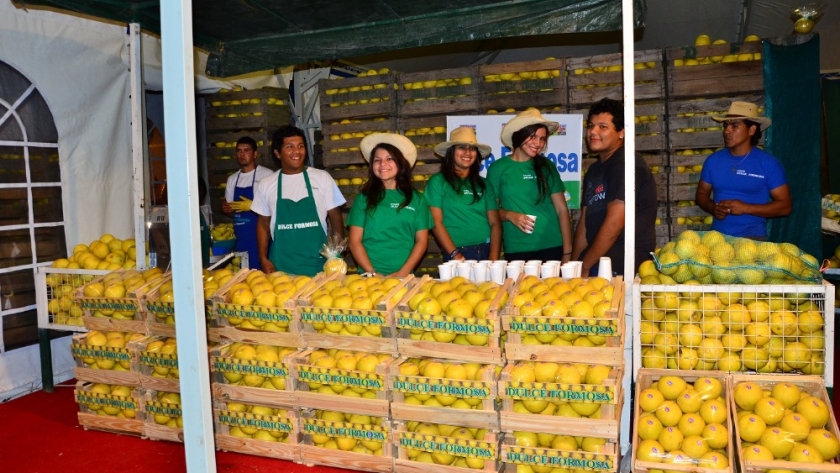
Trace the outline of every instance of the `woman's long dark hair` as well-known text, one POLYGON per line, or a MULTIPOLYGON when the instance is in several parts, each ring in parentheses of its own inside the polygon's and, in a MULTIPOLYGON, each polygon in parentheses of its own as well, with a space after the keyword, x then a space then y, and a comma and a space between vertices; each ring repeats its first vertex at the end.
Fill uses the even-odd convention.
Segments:
MULTIPOLYGON (((460 192, 464 183, 455 173, 454 156, 456 150, 459 145, 453 145, 448 148, 442 161, 440 171, 445 180, 456 192, 460 192)), ((476 150, 476 157, 469 169, 468 176, 466 180, 473 194, 473 203, 476 203, 480 198, 478 189, 483 196, 485 189, 485 183, 479 174, 481 157, 480 151, 476 150)))
POLYGON ((362 187, 360 191, 367 199, 366 213, 372 214, 375 210, 378 204, 384 199, 385 193, 385 189, 383 181, 376 176, 373 171, 373 163, 375 154, 378 149, 383 149, 391 155, 397 165, 398 169, 396 178, 397 188, 403 195, 404 199, 397 210, 402 209, 411 203, 414 189, 412 183, 412 179, 411 166, 402 153, 397 147, 387 143, 378 143, 371 151, 369 158, 369 176, 367 181, 362 187))
MULTIPOLYGON (((549 195, 548 186, 548 172, 556 171, 552 164, 543 154, 539 154, 532 159, 534 172, 537 178, 539 193, 536 204, 540 203, 549 195)), ((512 134, 511 139, 511 143, 514 149, 518 148, 530 138, 534 136, 539 128, 544 128, 548 134, 548 128, 542 124, 532 124, 524 127, 512 134)))

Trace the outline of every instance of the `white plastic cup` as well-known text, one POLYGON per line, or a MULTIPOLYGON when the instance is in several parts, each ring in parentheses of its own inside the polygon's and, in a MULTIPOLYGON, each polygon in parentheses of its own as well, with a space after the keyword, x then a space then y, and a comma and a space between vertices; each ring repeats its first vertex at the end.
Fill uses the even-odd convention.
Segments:
POLYGON ((466 260, 461 261, 461 263, 465 263, 474 264, 478 262, 477 260, 471 260, 464 259, 466 260))
POLYGON ((506 272, 506 263, 499 264, 493 263, 489 267, 490 280, 498 284, 503 284, 505 280, 506 272))
POLYGON ((457 275, 470 280, 472 279, 472 263, 461 262, 456 265, 456 271, 457 275))
POLYGON ((451 264, 446 263, 438 265, 439 271, 439 276, 441 281, 446 281, 450 280, 453 276, 455 270, 455 266, 451 264))
POLYGON ((524 260, 513 260, 506 263, 509 265, 513 265, 524 266, 525 262, 524 260))
POLYGON ((519 276, 522 271, 523 266, 519 265, 515 265, 507 264, 506 269, 507 277, 516 280, 519 276))
POLYGON ((557 265, 551 262, 545 262, 540 267, 540 277, 544 279, 555 277, 558 270, 557 265))
POLYGON ((575 276, 573 277, 582 277, 582 262, 580 261, 573 261, 568 263, 569 264, 574 268, 574 272, 575 276))
MULTIPOLYGON (((537 217, 536 215, 527 215, 526 213, 526 216, 530 218, 533 222, 534 227, 537 217)), ((533 233, 533 229, 532 231, 527 232, 525 233, 529 234, 533 233)))
POLYGON ((540 273, 540 265, 530 264, 526 264, 524 267, 524 271, 526 275, 539 277, 540 273))
POLYGON ((525 264, 535 264, 540 265, 544 262, 541 260, 529 260, 525 262, 527 263, 525 264))
POLYGON ((608 280, 612 280, 612 274, 611 259, 608 257, 601 257, 599 261, 598 277, 604 278, 608 280))
POLYGON ((477 262, 481 264, 487 264, 488 266, 493 263, 495 262, 491 260, 481 260, 477 262))
POLYGON ((486 263, 474 263, 473 266, 473 281, 479 283, 484 282, 488 280, 488 275, 489 265, 486 263))
POLYGON ((566 263, 560 267, 561 275, 563 279, 571 279, 575 277, 575 270, 576 270, 575 266, 570 263, 566 263))

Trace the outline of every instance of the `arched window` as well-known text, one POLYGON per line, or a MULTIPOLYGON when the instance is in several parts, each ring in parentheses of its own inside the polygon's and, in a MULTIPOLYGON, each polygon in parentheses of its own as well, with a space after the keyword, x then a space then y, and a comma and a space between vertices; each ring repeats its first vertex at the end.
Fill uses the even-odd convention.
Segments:
POLYGON ((0 353, 37 342, 37 324, 34 276, 36 267, 48 264, 58 258, 67 257, 61 190, 62 184, 58 151, 58 133, 49 107, 32 82, 11 66, 0 60, 0 328, 0 353))

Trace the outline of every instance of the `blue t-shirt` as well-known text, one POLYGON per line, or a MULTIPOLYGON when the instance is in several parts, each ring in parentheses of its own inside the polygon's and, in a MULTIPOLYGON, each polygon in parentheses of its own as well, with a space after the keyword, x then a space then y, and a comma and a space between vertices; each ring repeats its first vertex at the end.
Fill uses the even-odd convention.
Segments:
MULTIPOLYGON (((747 156, 735 156, 726 148, 712 154, 705 161, 701 174, 701 180, 712 186, 712 197, 715 203, 725 200, 736 199, 749 204, 765 204, 771 201, 770 191, 787 184, 782 164, 770 154, 756 147, 747 156)), ((731 236, 744 237, 766 236, 766 218, 746 214, 737 216, 728 215, 723 220, 713 219, 712 229, 731 236)))

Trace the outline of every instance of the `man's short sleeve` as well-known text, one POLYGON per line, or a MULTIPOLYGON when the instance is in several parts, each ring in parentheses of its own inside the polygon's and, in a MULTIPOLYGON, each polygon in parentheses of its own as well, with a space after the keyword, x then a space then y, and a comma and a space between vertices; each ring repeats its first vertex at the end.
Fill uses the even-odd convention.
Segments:
POLYGON ((625 166, 624 155, 620 156, 616 156, 610 159, 622 158, 612 164, 607 171, 605 177, 606 190, 605 199, 607 203, 617 200, 625 201, 625 181, 624 183, 625 166))
POLYGON ((272 211, 271 206, 273 199, 269 199, 267 195, 269 186, 272 180, 270 177, 258 182, 255 186, 254 198, 251 205, 251 211, 262 216, 271 216, 272 211))
POLYGON ((768 189, 772 191, 773 190, 788 183, 786 177, 783 166, 778 159, 771 157, 768 160, 769 164, 768 168, 767 179, 768 189))

